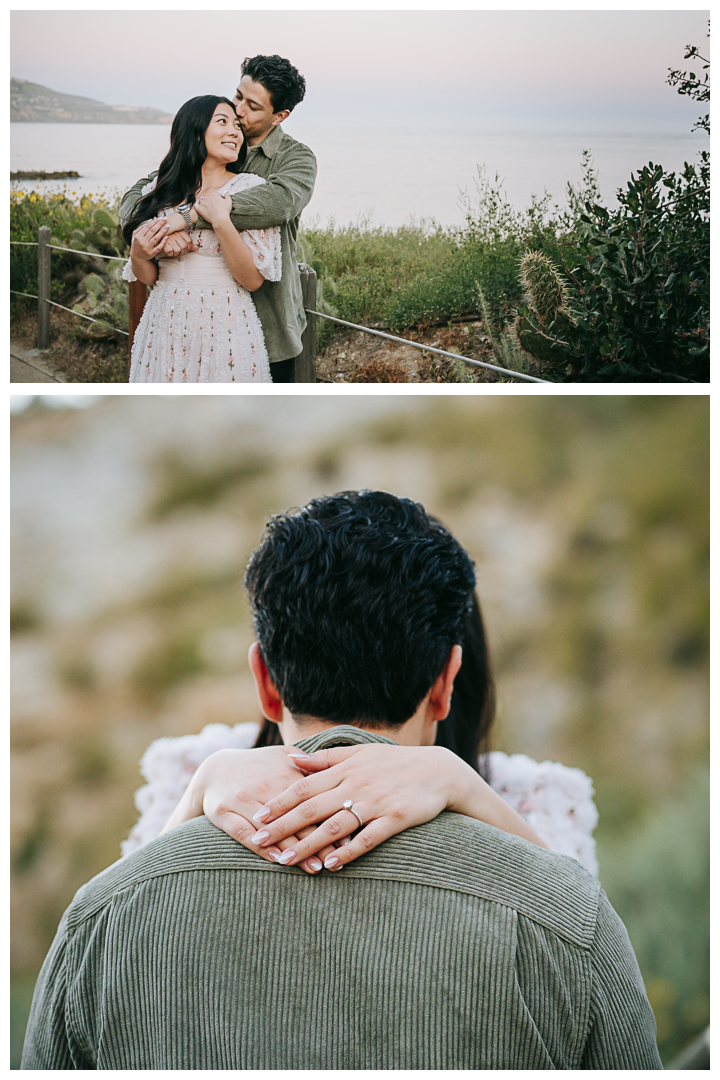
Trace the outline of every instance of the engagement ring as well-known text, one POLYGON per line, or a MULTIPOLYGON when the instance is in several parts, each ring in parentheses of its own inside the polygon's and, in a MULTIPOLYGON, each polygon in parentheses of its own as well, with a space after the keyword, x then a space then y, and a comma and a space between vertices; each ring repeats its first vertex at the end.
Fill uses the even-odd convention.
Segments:
POLYGON ((361 828, 363 825, 363 821, 359 814, 353 807, 353 801, 350 799, 346 799, 343 804, 343 808, 349 810, 357 819, 361 828))

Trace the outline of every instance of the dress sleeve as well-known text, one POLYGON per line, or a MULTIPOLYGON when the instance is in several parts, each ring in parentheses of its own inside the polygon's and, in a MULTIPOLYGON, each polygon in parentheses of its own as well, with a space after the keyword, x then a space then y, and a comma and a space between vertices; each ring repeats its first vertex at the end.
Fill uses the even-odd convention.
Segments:
POLYGON ((281 236, 279 226, 266 229, 244 231, 240 234, 250 249, 253 257, 254 264, 266 280, 273 281, 280 281, 282 273, 281 236))
POLYGON ((211 754, 220 749, 246 749, 252 747, 258 734, 259 726, 255 723, 243 723, 232 728, 223 724, 209 724, 199 734, 162 738, 154 741, 146 751, 140 763, 140 771, 148 783, 136 792, 135 803, 140 815, 127 840, 121 843, 122 856, 126 856, 157 837, 168 818, 177 805, 197 768, 211 754))
POLYGON ((539 764, 523 754, 509 755, 494 751, 489 756, 490 783, 493 789, 524 818, 551 850, 575 858, 594 875, 599 875, 593 833, 599 816, 593 800, 593 789, 591 779, 579 769, 548 761, 539 764))
MULTIPOLYGON (((136 281, 137 279, 132 270, 130 258, 129 258, 122 271, 122 279, 128 282, 136 281)), ((142 186, 138 198, 143 197, 155 189, 157 182, 157 175, 142 186)), ((157 217, 165 217, 174 209, 171 207, 157 212, 157 217)), ((125 216, 128 220, 131 215, 129 213, 125 216)))

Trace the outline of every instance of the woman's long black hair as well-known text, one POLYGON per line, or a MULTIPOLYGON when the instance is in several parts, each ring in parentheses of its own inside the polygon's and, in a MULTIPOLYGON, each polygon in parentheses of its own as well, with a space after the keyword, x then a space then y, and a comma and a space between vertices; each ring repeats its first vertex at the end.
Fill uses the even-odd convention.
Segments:
MULTIPOLYGON (((219 103, 227 103, 235 111, 234 103, 227 98, 214 95, 202 95, 191 99, 181 106, 173 121, 170 137, 170 150, 160 165, 155 189, 140 199, 136 205, 133 215, 122 229, 127 244, 131 244, 133 231, 142 224, 155 216, 159 210, 185 202, 194 203, 196 193, 202 182, 202 166, 207 156, 205 134, 219 103)), ((240 173, 248 154, 246 144, 243 140, 237 161, 227 163, 226 167, 229 172, 240 173)))
MULTIPOLYGON (((490 731, 495 715, 495 690, 484 625, 477 595, 474 593, 461 644, 463 649, 462 665, 455 680, 450 711, 446 719, 437 724, 436 744, 448 748, 488 780, 488 760, 490 731)), ((254 747, 283 745, 278 725, 264 718, 254 747)))
POLYGON ((473 593, 471 610, 465 626, 462 644, 462 664, 454 683, 450 713, 445 720, 438 723, 435 744, 448 748, 473 767, 485 780, 489 780, 489 769, 487 757, 490 749, 490 732, 495 716, 496 697, 495 688, 483 619, 477 595, 473 593))

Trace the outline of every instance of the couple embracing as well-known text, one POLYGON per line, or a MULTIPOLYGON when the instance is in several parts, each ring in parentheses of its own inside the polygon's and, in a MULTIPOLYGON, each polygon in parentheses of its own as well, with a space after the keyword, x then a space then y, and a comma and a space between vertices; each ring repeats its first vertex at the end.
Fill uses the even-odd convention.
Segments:
POLYGON ((124 235, 130 246, 130 258, 122 276, 128 279, 154 286, 133 341, 130 382, 291 382, 306 322, 296 259, 296 242, 300 214, 312 196, 317 164, 311 150, 284 133, 280 125, 305 95, 305 80, 295 67, 279 56, 259 56, 245 59, 234 99, 211 95, 196 96, 181 107, 172 124, 169 151, 156 174, 138 182, 123 198, 120 214, 124 235))
POLYGON ((495 753, 477 756, 493 718, 492 676, 471 558, 451 533, 419 504, 381 491, 344 491, 271 518, 244 576, 257 634, 248 656, 265 724, 211 725, 198 735, 160 739, 148 752, 148 786, 137 803, 144 811, 119 860, 80 890, 65 914, 36 986, 23 1057, 23 1069, 424 1070, 529 1069, 661 1069, 652 1014, 627 934, 596 879, 591 836, 594 810, 583 774, 563 766, 495 753))

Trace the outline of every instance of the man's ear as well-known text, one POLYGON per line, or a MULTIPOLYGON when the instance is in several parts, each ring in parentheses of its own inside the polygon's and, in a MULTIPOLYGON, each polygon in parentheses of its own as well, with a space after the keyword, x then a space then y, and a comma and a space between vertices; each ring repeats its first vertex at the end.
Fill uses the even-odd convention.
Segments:
POLYGON ((274 114, 273 127, 277 126, 285 121, 290 114, 290 110, 281 110, 274 114))
POLYGON ((279 723, 283 717, 283 702, 271 678, 263 658, 258 641, 250 646, 248 657, 250 666, 254 679, 260 707, 264 716, 272 722, 279 723))
POLYGON ((462 662, 462 647, 457 644, 452 647, 451 652, 440 674, 433 685, 429 693, 428 704, 432 712, 430 719, 439 721, 445 719, 449 713, 454 681, 460 669, 462 662))

